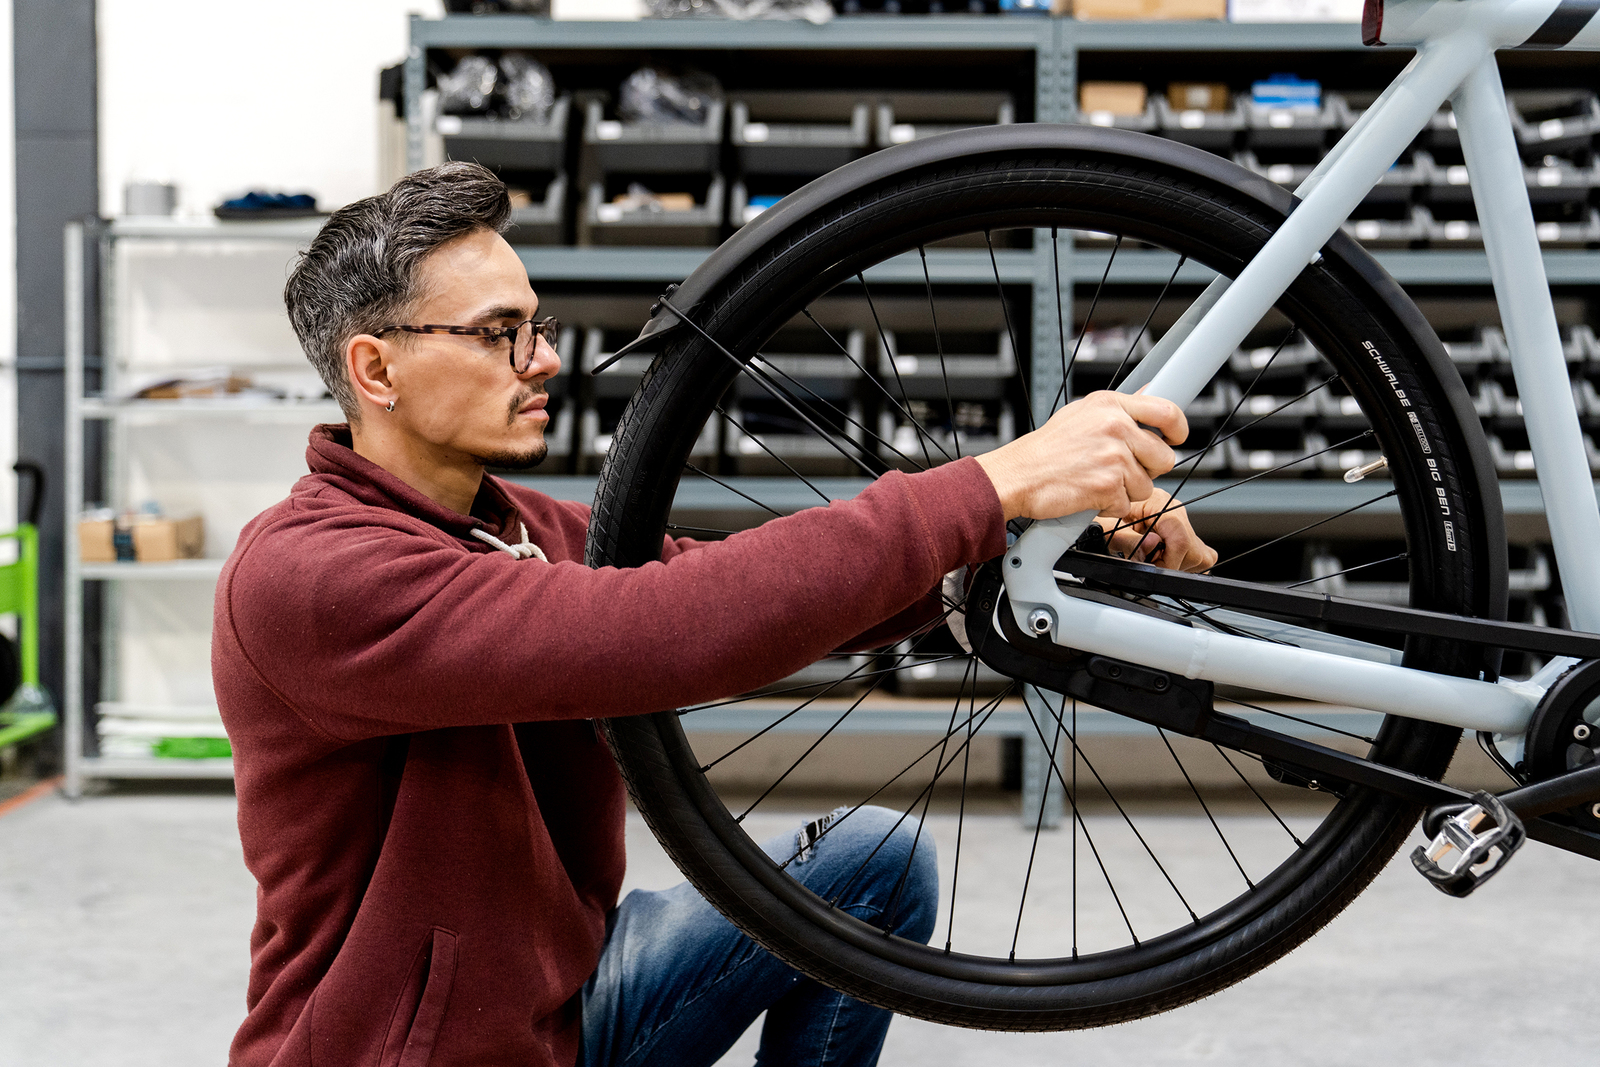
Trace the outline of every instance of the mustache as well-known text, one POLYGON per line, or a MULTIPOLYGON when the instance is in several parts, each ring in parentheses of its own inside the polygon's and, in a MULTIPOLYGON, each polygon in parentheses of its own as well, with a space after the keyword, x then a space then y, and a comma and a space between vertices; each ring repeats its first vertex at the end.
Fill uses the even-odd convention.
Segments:
POLYGON ((516 416, 520 408, 531 400, 542 395, 547 395, 547 390, 542 387, 538 389, 526 388, 518 392, 510 401, 508 407, 507 422, 508 426, 515 423, 516 416))

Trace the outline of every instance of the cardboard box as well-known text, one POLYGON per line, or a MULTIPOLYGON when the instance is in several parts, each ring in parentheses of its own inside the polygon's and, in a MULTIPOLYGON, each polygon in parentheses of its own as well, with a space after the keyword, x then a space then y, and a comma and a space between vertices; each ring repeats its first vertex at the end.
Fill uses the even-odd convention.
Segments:
POLYGON ((204 527, 202 517, 197 515, 179 519, 148 519, 135 522, 131 531, 137 561, 142 563, 167 561, 201 557, 204 547, 204 527))
POLYGON ((1079 19, 1133 20, 1144 19, 1169 19, 1178 20, 1223 19, 1227 13, 1227 0, 1075 0, 1073 8, 1075 17, 1079 19))
POLYGON ((1229 109, 1229 91, 1226 83, 1171 82, 1167 90, 1167 102, 1174 111, 1187 111, 1194 110, 1220 112, 1229 109))
POLYGON ((117 561, 114 542, 115 524, 112 519, 80 521, 78 529, 80 544, 80 558, 83 563, 107 563, 117 561))
POLYGON ((1091 81, 1081 83, 1079 107, 1082 112, 1106 112, 1114 115, 1135 116, 1143 114, 1147 103, 1147 90, 1144 84, 1136 82, 1118 82, 1091 81))

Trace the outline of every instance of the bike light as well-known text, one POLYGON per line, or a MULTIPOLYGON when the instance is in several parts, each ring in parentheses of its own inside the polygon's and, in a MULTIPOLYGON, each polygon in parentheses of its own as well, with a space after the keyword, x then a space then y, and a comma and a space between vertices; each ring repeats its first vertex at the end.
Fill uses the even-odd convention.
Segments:
POLYGON ((1384 43, 1381 39, 1384 5, 1384 0, 1365 0, 1362 19, 1363 43, 1368 46, 1380 46, 1384 43))

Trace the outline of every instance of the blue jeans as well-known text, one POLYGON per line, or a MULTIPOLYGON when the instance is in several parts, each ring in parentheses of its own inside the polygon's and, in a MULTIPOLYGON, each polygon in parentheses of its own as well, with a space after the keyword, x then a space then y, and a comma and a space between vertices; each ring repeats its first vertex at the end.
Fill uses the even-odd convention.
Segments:
MULTIPOLYGON (((766 1015, 757 1062, 765 1067, 870 1067, 877 1063, 892 1013, 863 1004, 797 973, 733 927, 687 883, 660 892, 632 891, 610 916, 608 938, 597 969, 582 992, 582 1045, 577 1067, 712 1067, 764 1010, 766 1015)), ((844 890, 839 907, 876 926, 883 926, 886 909, 893 933, 926 944, 935 925, 938 890, 934 843, 929 832, 917 836, 917 819, 907 817, 882 848, 877 848, 901 814, 870 806, 856 811, 812 845, 807 856, 789 866, 795 877, 827 901, 844 890)), ((762 849, 780 862, 792 855, 815 824, 765 842, 762 849)))

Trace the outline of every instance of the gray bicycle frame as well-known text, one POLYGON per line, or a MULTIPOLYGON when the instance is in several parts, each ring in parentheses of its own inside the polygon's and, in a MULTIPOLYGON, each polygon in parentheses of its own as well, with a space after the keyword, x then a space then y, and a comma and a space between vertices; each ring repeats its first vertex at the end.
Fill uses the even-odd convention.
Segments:
MULTIPOLYGON (((1235 280, 1218 279, 1162 339, 1125 385, 1187 406, 1326 243, 1448 98, 1454 110, 1573 628, 1600 632, 1600 571, 1585 558, 1587 548, 1600 543, 1600 520, 1530 204, 1495 57, 1496 49, 1524 46, 1600 50, 1600 25, 1594 0, 1405 0, 1384 5, 1383 42, 1418 47, 1413 60, 1297 190, 1303 201, 1235 280)), ((1406 669, 1352 641, 1343 652, 1303 648, 1173 623, 1062 593, 1056 562, 1095 516, 1088 512, 1032 525, 1008 552, 1004 569, 1008 599, 1019 626, 1070 647, 1200 679, 1507 735, 1521 734, 1546 687, 1570 660, 1557 660, 1527 682, 1485 682, 1406 669)))

